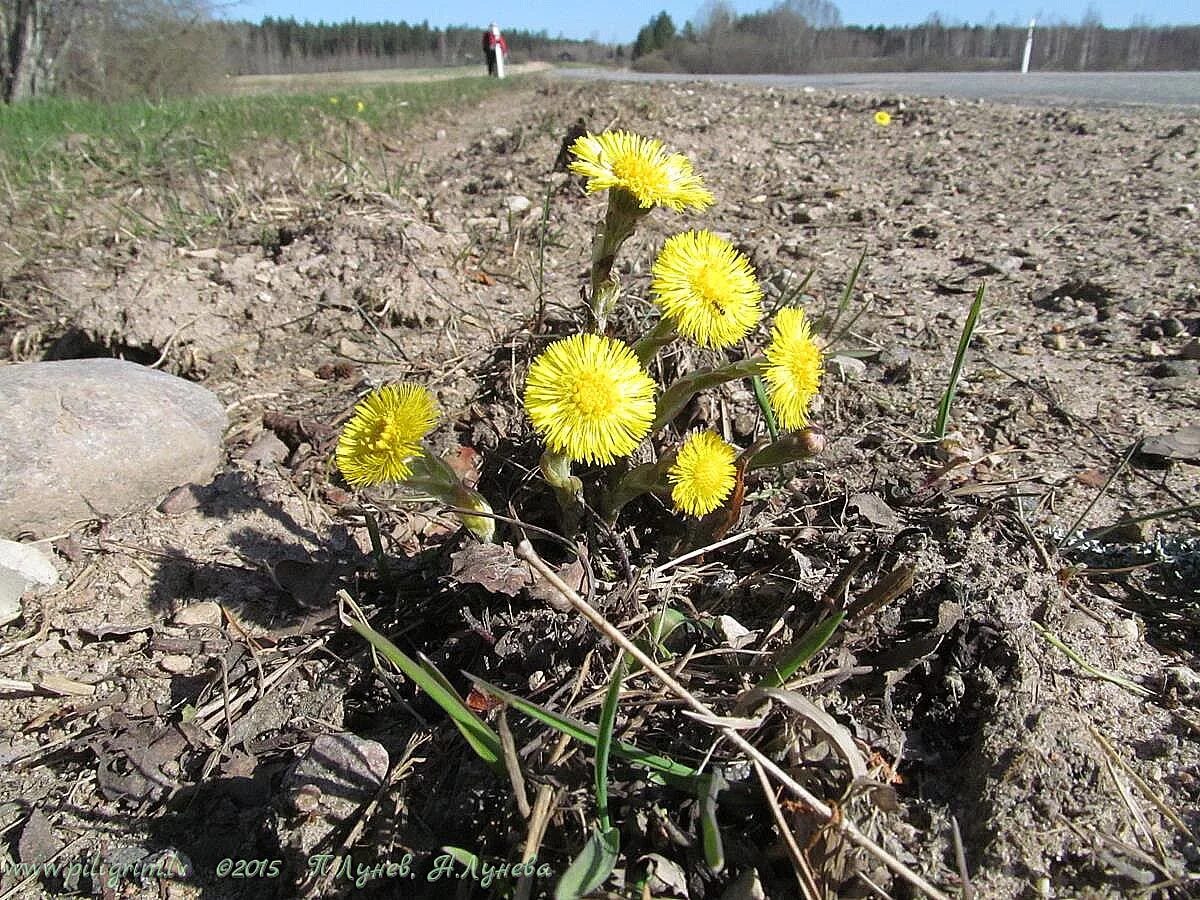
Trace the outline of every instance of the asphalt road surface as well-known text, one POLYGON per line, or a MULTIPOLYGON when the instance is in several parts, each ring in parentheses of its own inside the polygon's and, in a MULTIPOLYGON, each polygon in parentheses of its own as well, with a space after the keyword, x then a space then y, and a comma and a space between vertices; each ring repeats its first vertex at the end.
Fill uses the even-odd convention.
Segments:
POLYGON ((1019 103, 1040 103, 1050 105, 1118 106, 1141 105, 1190 108, 1200 113, 1200 72, 1089 72, 1085 73, 1035 72, 1023 75, 1017 72, 977 72, 775 75, 701 75, 642 73, 625 70, 590 68, 558 68, 553 73, 562 78, 602 79, 648 82, 710 81, 791 88, 809 88, 855 93, 921 96, 940 96, 1019 103))

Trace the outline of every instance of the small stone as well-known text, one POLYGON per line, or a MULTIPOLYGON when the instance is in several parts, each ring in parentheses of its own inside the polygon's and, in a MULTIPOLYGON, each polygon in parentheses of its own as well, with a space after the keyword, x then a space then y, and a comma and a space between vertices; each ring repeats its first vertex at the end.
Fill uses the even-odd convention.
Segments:
POLYGON ((1179 358, 1185 360, 1200 361, 1200 339, 1193 339, 1179 351, 1179 358))
POLYGON ((521 214, 526 212, 532 207, 532 202, 529 198, 519 195, 510 196, 505 199, 505 207, 511 214, 521 214))
POLYGON ((1181 335, 1185 335, 1187 331, 1186 327, 1182 321, 1175 317, 1170 317, 1162 320, 1160 324, 1163 334, 1167 337, 1177 337, 1181 335))
POLYGON ((389 766, 389 757, 385 748, 377 742, 364 739, 350 732, 318 736, 284 782, 284 791, 295 809, 310 815, 319 811, 325 818, 338 822, 344 821, 375 795, 387 774, 389 766))
POLYGON ((33 652, 35 657, 42 659, 49 659, 56 655, 65 649, 63 644, 56 638, 50 638, 38 646, 33 652))
POLYGON ((175 613, 172 619, 173 624, 181 626, 206 626, 221 627, 223 620, 223 614, 221 606, 216 601, 201 601, 189 605, 175 613))
POLYGON ((1159 321, 1155 320, 1151 320, 1144 323, 1141 329, 1141 337, 1151 340, 1160 340, 1164 335, 1164 331, 1159 321))
POLYGON ((855 357, 837 355, 830 358, 827 363, 837 368, 843 380, 848 381, 861 380, 865 375, 867 368, 866 363, 855 357))
POLYGON ((39 807, 33 808, 17 842, 17 855, 20 861, 27 864, 39 864, 48 862, 62 850, 65 842, 55 834, 49 820, 39 807))
POLYGON ((178 487, 171 491, 158 506, 159 511, 170 516, 177 516, 200 506, 202 499, 197 486, 192 484, 186 484, 178 487))
POLYGON ((273 463, 282 463, 287 457, 290 451, 285 443, 271 430, 264 430, 245 451, 241 457, 243 461, 269 465, 273 463))
POLYGON ((128 566, 117 571, 117 577, 128 587, 133 588, 143 583, 146 574, 140 569, 134 566, 128 566))
POLYGON ((166 672, 179 675, 191 672, 193 664, 192 658, 186 655, 174 654, 170 654, 163 657, 159 660, 159 666, 166 672))
POLYGON ((1149 374, 1155 378, 1168 378, 1185 377, 1197 374, 1198 368, 1195 362, 1188 360, 1177 359, 1163 361, 1157 364, 1151 369, 1149 374))
POLYGON ((73 523, 145 508, 170 489, 185 483, 207 483, 221 459, 226 416, 223 405, 210 390, 177 377, 118 359, 79 359, 0 366, 0 475, 0 534, 50 534, 68 530, 73 523))
POLYGON ((49 557, 34 545, 0 539, 0 626, 9 623, 21 615, 20 597, 33 585, 51 586, 58 581, 58 573, 49 557))
POLYGON ((1140 630, 1137 621, 1131 618, 1129 619, 1121 619, 1116 622, 1116 631, 1118 636, 1128 642, 1134 643, 1140 640, 1140 630))

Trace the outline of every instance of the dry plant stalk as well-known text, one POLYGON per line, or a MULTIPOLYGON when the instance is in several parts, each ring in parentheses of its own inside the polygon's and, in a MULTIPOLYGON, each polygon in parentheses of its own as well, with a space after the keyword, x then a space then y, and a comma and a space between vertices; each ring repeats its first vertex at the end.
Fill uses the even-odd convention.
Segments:
POLYGON ((722 718, 691 693, 623 634, 592 606, 558 577, 557 573, 542 560, 528 540, 523 539, 516 548, 516 555, 530 564, 574 609, 585 617, 598 631, 631 656, 662 682, 665 687, 746 754, 791 794, 810 808, 831 827, 837 829, 856 845, 871 854, 905 881, 935 900, 950 900, 949 896, 935 887, 866 835, 853 823, 807 790, 730 726, 714 724, 722 718))

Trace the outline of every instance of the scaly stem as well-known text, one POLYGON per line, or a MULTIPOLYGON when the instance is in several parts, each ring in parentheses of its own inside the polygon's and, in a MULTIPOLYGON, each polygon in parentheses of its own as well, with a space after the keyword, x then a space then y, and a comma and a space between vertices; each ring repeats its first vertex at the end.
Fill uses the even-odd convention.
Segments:
POLYGON ((547 449, 542 455, 540 465, 542 473, 554 491, 562 516, 563 534, 569 536, 575 533, 582 519, 584 509, 582 493, 582 481, 571 473, 571 459, 547 449))
POLYGON ((618 188, 609 189, 608 203, 604 220, 597 229, 593 242, 589 302, 597 333, 604 333, 607 327, 607 319, 619 300, 621 291, 619 280, 613 271, 616 255, 622 245, 635 231, 638 220, 648 212, 640 207, 634 196, 618 188))

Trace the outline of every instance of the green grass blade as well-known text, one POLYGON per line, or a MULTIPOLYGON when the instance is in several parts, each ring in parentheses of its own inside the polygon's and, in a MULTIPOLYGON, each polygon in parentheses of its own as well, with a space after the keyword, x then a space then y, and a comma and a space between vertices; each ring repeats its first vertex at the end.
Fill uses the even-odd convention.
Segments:
POLYGON ((866 251, 864 248, 854 267, 843 291, 834 318, 825 331, 830 337, 829 344, 834 343, 840 336, 836 330, 838 325, 849 306, 857 281, 866 258, 866 251))
POLYGON ((962 371, 967 351, 980 314, 985 294, 986 283, 981 283, 971 306, 960 337, 947 388, 938 407, 934 428, 934 435, 940 439, 945 437, 951 407, 962 371))
MULTIPOLYGON (((595 748, 598 740, 597 730, 579 721, 552 711, 504 690, 468 673, 468 678, 481 690, 498 698, 524 714, 577 740, 584 745, 595 748)), ((634 745, 621 741, 614 741, 611 750, 612 754, 630 763, 644 767, 685 788, 691 788, 698 777, 702 777, 695 769, 667 758, 643 750, 634 745)))
POLYGON ((612 745, 617 711, 625 667, 625 656, 623 651, 619 656, 612 673, 609 686, 606 692, 598 723, 595 759, 595 797, 599 827, 603 832, 611 829, 608 805, 607 776, 608 762, 612 745))
POLYGON ((615 828, 603 829, 596 826, 580 854, 574 859, 557 884, 554 895, 555 900, 576 900, 589 894, 601 886, 613 871, 619 856, 619 832, 615 828))
POLYGON ((773 442, 779 440, 779 431, 775 416, 767 395, 766 388, 761 376, 755 375, 752 379, 753 392, 773 442))
POLYGON ((722 836, 716 819, 718 794, 729 785, 720 770, 716 769, 712 775, 697 785, 697 797, 703 849, 706 863, 713 874, 719 874, 725 867, 725 857, 722 836))
POLYGON ((773 318, 777 311, 784 306, 801 305, 808 285, 815 274, 816 269, 810 269, 801 281, 799 285, 793 288, 790 284, 790 277, 782 287, 779 294, 766 317, 773 318))
POLYGON ((757 688, 781 688, 795 672, 804 665, 827 644, 844 618, 845 612, 839 612, 814 626, 793 643, 776 653, 772 660, 772 670, 758 683, 757 688))
POLYGON ((434 675, 365 623, 353 618, 348 624, 378 651, 398 668, 446 712, 472 748, 484 762, 499 773, 503 773, 502 751, 499 736, 473 712, 469 709, 440 672, 434 675))

